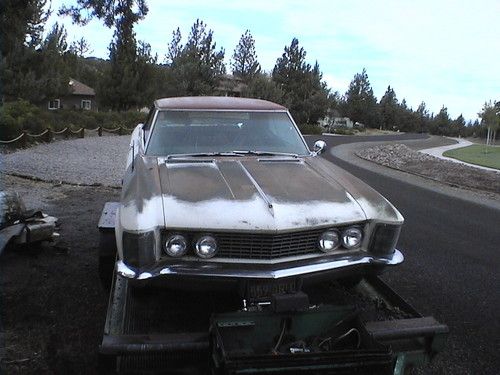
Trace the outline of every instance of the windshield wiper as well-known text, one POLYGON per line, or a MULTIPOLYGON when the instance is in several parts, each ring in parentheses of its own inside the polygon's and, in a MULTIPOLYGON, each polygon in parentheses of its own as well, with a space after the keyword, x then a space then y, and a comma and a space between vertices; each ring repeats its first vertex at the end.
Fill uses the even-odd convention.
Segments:
POLYGON ((266 151, 246 150, 235 150, 231 153, 242 155, 248 155, 269 156, 285 156, 297 158, 299 154, 289 153, 274 152, 266 151))
POLYGON ((195 153, 175 154, 167 155, 167 159, 179 158, 192 157, 204 157, 225 156, 242 156, 241 154, 234 152, 230 151, 232 152, 215 152, 195 153))

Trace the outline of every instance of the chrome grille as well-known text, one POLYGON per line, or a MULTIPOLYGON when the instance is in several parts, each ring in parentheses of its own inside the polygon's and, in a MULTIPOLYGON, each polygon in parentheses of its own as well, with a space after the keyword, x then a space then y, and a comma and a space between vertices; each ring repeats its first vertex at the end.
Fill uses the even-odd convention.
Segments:
POLYGON ((219 257, 257 259, 272 259, 284 257, 302 255, 320 252, 317 245, 318 239, 320 235, 325 229, 318 229, 298 232, 275 234, 231 233, 214 233, 217 240, 219 249, 217 255, 219 257))

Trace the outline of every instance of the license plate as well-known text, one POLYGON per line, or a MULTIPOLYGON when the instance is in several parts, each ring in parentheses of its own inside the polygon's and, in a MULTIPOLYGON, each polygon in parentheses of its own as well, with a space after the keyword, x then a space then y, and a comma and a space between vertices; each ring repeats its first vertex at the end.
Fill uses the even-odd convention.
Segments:
POLYGON ((246 290, 247 291, 246 296, 249 299, 257 300, 271 297, 274 294, 282 294, 293 293, 298 291, 298 281, 294 279, 289 280, 277 281, 276 280, 270 281, 253 281, 248 283, 246 290))

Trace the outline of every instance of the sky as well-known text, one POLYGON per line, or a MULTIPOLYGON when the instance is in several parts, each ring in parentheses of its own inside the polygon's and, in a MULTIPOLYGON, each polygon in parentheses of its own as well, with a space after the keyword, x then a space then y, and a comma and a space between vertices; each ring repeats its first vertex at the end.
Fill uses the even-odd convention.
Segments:
MULTIPOLYGON (((294 36, 307 53, 306 59, 312 65, 317 60, 326 82, 331 90, 344 94, 354 76, 365 68, 376 97, 379 101, 389 85, 394 89, 400 102, 404 97, 408 105, 415 110, 423 100, 431 112, 438 113, 443 105, 448 108, 449 115, 454 119, 462 113, 466 120, 475 120, 485 101, 500 99, 500 0, 459 1, 437 0, 383 0, 379 1, 313 0, 303 1, 287 0, 251 0, 247 1, 213 0, 183 0, 171 1, 147 0, 150 12, 136 27, 137 39, 147 41, 162 62, 172 37, 172 31, 179 27, 185 42, 193 23, 198 19, 203 20, 213 32, 218 48, 224 48, 227 68, 230 72, 230 59, 242 34, 249 28, 255 40, 258 59, 264 70, 270 71, 294 36)), ((66 26, 69 42, 84 37, 90 44, 93 52, 88 55, 104 58, 108 58, 108 47, 114 32, 103 26, 102 22, 96 20, 83 27, 73 25, 68 17, 59 17, 53 11, 48 27, 56 21, 66 26)), ((52 0, 52 9, 57 10, 61 4, 72 5, 76 0, 52 0)))

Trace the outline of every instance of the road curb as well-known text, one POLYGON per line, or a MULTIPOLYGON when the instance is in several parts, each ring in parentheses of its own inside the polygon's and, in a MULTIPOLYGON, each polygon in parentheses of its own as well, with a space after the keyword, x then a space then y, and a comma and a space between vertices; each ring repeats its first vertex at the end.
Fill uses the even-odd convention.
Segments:
POLYGON ((396 179, 422 188, 458 198, 474 203, 483 205, 492 208, 500 209, 500 195, 492 192, 466 187, 456 184, 446 182, 439 180, 417 173, 411 172, 377 163, 373 161, 359 157, 355 152, 359 150, 383 144, 394 143, 393 141, 383 141, 381 142, 360 142, 345 144, 333 147, 329 150, 331 155, 349 164, 362 169, 383 175, 383 176, 396 179), (373 170, 369 165, 376 166, 378 170, 373 170), (353 159, 352 155, 356 156, 353 159))

